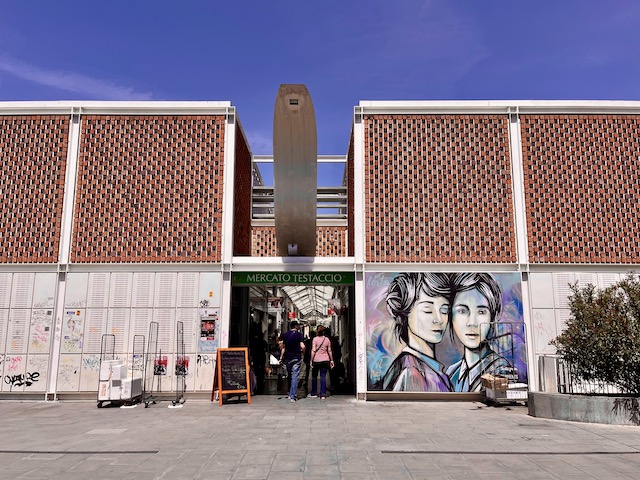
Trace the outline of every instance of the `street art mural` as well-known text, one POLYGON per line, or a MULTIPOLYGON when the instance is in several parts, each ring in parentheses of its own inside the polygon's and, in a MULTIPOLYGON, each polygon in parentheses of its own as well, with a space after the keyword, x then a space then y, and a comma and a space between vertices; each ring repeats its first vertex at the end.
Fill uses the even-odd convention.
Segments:
POLYGON ((409 273, 367 273, 365 277, 367 342, 367 370, 368 390, 435 392, 478 392, 481 387, 481 376, 486 373, 500 374, 519 382, 527 383, 526 350, 520 277, 519 273, 484 273, 474 272, 452 273, 413 272, 409 273))

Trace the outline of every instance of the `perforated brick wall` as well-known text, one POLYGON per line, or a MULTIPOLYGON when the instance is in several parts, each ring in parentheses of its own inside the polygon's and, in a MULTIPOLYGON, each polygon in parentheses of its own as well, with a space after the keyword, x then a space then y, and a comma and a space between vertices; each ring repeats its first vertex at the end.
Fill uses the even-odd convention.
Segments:
POLYGON ((347 247, 348 256, 355 256, 355 243, 354 230, 353 226, 355 221, 354 214, 354 132, 352 128, 350 139, 346 165, 347 173, 347 203, 348 207, 347 214, 348 225, 351 227, 348 230, 348 249, 347 247))
POLYGON ((83 117, 79 159, 72 257, 72 262, 217 262, 221 260, 221 233, 223 177, 224 116, 166 116, 88 115, 83 117))
POLYGON ((237 256, 249 256, 251 252, 252 235, 251 234, 251 223, 252 185, 251 154, 247 143, 243 133, 238 129, 236 133, 235 153, 234 223, 233 227, 234 231, 233 254, 237 256))
POLYGON ((526 115, 521 117, 528 238, 531 263, 640 263, 640 167, 638 161, 640 157, 640 117, 617 115, 526 115))
POLYGON ((56 263, 58 259, 59 243, 61 228, 69 129, 69 116, 35 115, 31 116, 0 116, 0 263, 56 263))
POLYGON ((370 262, 457 262, 490 263, 515 261, 515 240, 507 116, 487 115, 374 115, 365 117, 365 222, 366 260, 370 262))
MULTIPOLYGON (((316 249, 316 255, 323 257, 342 257, 346 256, 347 246, 347 227, 336 226, 334 227, 316 227, 316 236, 317 240, 316 249)), ((273 257, 277 255, 275 227, 253 227, 252 232, 252 256, 257 257, 273 257)))

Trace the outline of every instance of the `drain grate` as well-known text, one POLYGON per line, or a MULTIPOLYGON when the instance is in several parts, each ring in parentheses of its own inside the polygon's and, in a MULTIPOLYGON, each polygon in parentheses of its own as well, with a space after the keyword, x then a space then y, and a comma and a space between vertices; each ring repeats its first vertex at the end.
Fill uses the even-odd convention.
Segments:
POLYGON ((533 451, 449 451, 427 450, 381 450, 381 454, 421 454, 444 455, 493 455, 497 456, 504 455, 570 455, 572 456, 579 455, 625 455, 640 454, 640 451, 593 451, 571 452, 555 452, 533 451))
POLYGON ((103 455, 124 454, 138 455, 147 454, 157 454, 159 450, 120 451, 113 450, 107 451, 58 451, 36 450, 0 450, 0 454, 45 454, 68 455, 98 455, 105 454, 103 455))

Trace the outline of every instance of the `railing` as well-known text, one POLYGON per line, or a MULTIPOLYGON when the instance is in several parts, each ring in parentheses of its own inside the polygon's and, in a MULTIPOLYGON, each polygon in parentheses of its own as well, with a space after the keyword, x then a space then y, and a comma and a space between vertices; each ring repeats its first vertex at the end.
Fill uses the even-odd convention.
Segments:
MULTIPOLYGON (((317 207, 318 211, 317 218, 336 219, 347 219, 347 187, 318 187, 317 194, 317 207)), ((252 215, 254 219, 274 219, 274 188, 266 186, 254 186, 252 197, 252 215)))
POLYGON ((571 365, 566 362, 558 355, 552 355, 546 354, 538 356, 539 370, 539 383, 541 391, 557 393, 578 394, 622 394, 629 393, 618 387, 607 383, 598 381, 594 382, 588 382, 578 377, 575 373, 571 365))

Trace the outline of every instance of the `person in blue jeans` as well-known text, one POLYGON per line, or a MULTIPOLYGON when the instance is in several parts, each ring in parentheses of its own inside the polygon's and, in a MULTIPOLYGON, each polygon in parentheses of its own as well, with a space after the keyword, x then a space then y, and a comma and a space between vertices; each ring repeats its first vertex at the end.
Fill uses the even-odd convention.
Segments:
POLYGON ((308 397, 313 398, 317 397, 318 390, 317 389, 318 385, 317 378, 320 373, 320 396, 323 401, 326 397, 327 388, 326 381, 326 375, 328 370, 334 368, 333 353, 331 347, 331 342, 329 337, 325 336, 325 327, 321 325, 317 327, 317 334, 312 343, 311 361, 313 366, 312 373, 312 389, 308 397))
POLYGON ((300 331, 300 323, 293 319, 290 323, 290 330, 283 335, 281 345, 281 360, 286 366, 290 381, 289 398, 290 402, 295 402, 298 383, 305 347, 304 343, 304 339, 300 331))

